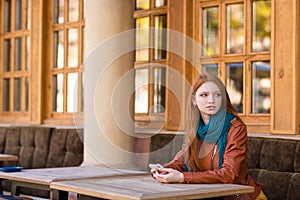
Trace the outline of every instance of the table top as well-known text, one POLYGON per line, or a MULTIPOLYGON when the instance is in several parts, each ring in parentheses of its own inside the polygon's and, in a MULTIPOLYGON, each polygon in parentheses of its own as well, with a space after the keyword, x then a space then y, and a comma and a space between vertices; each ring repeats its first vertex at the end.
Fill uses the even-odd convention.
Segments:
POLYGON ((54 181, 69 180, 88 178, 95 177, 95 178, 100 177, 106 177, 119 175, 134 174, 145 174, 146 172, 130 170, 126 170, 109 168, 96 166, 77 166, 75 167, 71 167, 51 168, 29 169, 25 169, 19 172, 0 172, 0 178, 13 181, 25 182, 30 183, 44 185, 50 185, 50 183, 54 181))
POLYGON ((6 154, 0 154, 0 161, 17 161, 18 159, 18 157, 14 155, 6 154))
POLYGON ((195 199, 215 197, 249 193, 254 192, 254 188, 250 186, 245 186, 233 184, 165 184, 155 181, 150 174, 134 174, 136 175, 117 176, 106 178, 96 178, 84 179, 73 181, 56 181, 51 183, 50 188, 54 190, 73 192, 93 197, 124 200, 151 199, 195 199))

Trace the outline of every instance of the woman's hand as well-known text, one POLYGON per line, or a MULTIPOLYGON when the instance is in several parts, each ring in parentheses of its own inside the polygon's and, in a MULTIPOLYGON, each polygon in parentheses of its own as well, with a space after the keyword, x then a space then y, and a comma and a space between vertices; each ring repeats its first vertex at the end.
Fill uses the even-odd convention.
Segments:
POLYGON ((162 183, 180 183, 184 181, 184 177, 182 173, 174 169, 170 168, 164 168, 159 170, 151 170, 151 172, 154 178, 158 181, 162 183))

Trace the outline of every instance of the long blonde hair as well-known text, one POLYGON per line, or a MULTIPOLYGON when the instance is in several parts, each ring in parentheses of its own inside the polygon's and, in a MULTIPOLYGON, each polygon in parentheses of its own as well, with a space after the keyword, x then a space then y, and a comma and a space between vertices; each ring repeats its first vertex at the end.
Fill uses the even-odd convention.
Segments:
POLYGON ((187 165, 188 169, 194 171, 198 171, 202 170, 199 167, 200 165, 198 157, 199 153, 199 140, 197 136, 197 131, 199 123, 199 120, 201 120, 200 112, 197 106, 193 102, 193 98, 195 98, 195 94, 199 87, 203 84, 207 82, 212 82, 216 84, 219 88, 221 92, 222 100, 222 106, 226 112, 232 113, 235 117, 239 119, 238 115, 236 111, 232 105, 228 94, 224 85, 220 79, 216 76, 212 74, 206 73, 202 73, 195 79, 191 87, 188 98, 186 122, 186 133, 185 137, 187 165))

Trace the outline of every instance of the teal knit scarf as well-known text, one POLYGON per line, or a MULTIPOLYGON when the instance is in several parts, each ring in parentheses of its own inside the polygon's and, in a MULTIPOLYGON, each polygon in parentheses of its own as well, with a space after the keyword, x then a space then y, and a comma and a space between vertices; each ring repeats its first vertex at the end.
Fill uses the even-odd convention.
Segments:
POLYGON ((226 146, 226 142, 228 133, 228 131, 231 125, 231 121, 235 118, 235 116, 228 112, 220 111, 215 115, 211 116, 209 123, 205 126, 202 120, 200 120, 197 132, 199 139, 205 142, 210 143, 214 143, 218 142, 219 157, 218 168, 220 169, 222 168, 223 158, 226 146))

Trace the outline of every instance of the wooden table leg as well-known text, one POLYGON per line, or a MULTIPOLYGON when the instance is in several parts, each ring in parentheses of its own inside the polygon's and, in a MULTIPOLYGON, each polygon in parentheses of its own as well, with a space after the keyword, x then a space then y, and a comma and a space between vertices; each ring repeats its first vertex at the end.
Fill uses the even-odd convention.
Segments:
POLYGON ((68 199, 68 193, 67 191, 53 190, 52 191, 52 200, 64 200, 68 199))
POLYGON ((21 188, 21 187, 13 183, 12 182, 11 189, 11 195, 14 196, 20 196, 21 188))

